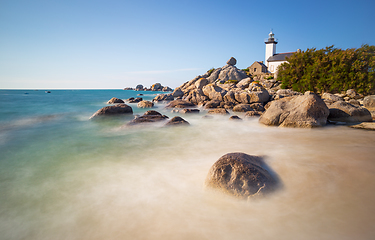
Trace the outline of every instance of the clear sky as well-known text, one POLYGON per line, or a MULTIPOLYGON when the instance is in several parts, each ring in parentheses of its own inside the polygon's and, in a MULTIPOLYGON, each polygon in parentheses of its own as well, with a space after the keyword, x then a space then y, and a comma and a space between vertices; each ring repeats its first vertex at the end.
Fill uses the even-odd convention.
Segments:
POLYGON ((239 1, 171 0, 72 0, 0 0, 0 88, 21 89, 66 89, 99 88, 121 89, 125 87, 134 87, 138 84, 148 86, 159 81, 164 86, 176 87, 213 67, 222 67, 231 56, 237 58, 237 68, 247 68, 255 61, 264 61, 265 49, 264 40, 272 28, 278 41, 277 52, 288 52, 315 47, 319 49, 331 45, 340 48, 357 48, 364 44, 375 45, 375 0, 340 1, 326 0, 305 1, 277 0, 258 1, 247 0, 239 1))

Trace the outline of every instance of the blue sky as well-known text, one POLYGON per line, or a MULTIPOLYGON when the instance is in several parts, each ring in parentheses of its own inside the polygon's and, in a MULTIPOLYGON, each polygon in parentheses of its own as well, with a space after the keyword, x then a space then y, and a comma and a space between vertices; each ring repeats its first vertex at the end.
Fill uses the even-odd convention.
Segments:
POLYGON ((140 0, 135 1, 95 0, 90 1, 78 0, 51 1, 43 0, 0 0, 0 88, 21 89, 68 89, 99 88, 119 89, 140 84, 147 86, 157 82, 174 88, 214 67, 222 67, 231 56, 237 58, 237 68, 246 68, 256 61, 264 60, 265 48, 264 40, 272 27, 278 41, 277 52, 291 52, 297 49, 318 48, 333 45, 338 48, 356 48, 364 44, 375 45, 375 0, 341 1, 272 1, 208 1, 200 0, 160 1, 140 0))

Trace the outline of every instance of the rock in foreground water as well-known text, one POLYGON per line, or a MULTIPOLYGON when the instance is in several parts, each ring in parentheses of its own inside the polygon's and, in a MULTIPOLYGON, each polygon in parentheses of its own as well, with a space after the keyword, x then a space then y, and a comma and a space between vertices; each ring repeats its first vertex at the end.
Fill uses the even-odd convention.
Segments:
POLYGON ((111 98, 107 103, 108 104, 123 103, 125 102, 121 99, 119 99, 115 97, 111 98))
POLYGON ((206 179, 206 186, 218 189, 237 197, 246 198, 255 197, 274 190, 277 188, 278 182, 277 178, 270 173, 267 166, 261 157, 249 155, 244 153, 228 153, 220 158, 211 168, 206 179))
POLYGON ((90 118, 91 119, 96 118, 102 116, 114 116, 124 114, 133 114, 133 111, 131 107, 125 104, 121 103, 122 104, 118 104, 101 108, 101 109, 94 113, 90 118))

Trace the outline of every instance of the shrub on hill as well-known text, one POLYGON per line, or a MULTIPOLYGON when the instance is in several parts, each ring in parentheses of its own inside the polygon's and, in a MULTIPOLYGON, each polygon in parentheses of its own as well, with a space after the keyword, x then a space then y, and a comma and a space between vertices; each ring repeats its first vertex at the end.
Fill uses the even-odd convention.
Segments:
POLYGON ((357 49, 353 48, 344 50, 335 48, 333 45, 316 51, 316 48, 308 49, 305 51, 294 53, 291 57, 287 58, 288 62, 280 65, 278 73, 278 80, 282 82, 282 88, 291 88, 296 91, 303 92, 308 91, 312 91, 317 93, 328 92, 334 93, 348 90, 349 89, 354 89, 358 92, 364 94, 373 94, 375 91, 375 46, 363 45, 357 49))

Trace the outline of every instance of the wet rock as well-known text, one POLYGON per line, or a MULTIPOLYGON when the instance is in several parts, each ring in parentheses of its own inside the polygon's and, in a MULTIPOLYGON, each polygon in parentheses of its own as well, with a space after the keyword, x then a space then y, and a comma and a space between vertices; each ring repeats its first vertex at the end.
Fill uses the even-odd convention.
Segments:
POLYGON ((276 190, 279 184, 278 178, 270 170, 261 157, 249 155, 244 153, 228 153, 220 158, 210 169, 205 182, 206 186, 217 189, 234 196, 242 198, 250 198, 259 196, 276 190))
POLYGON ((188 122, 182 118, 178 116, 176 116, 174 117, 166 123, 166 126, 170 126, 183 125, 190 125, 189 122, 188 122))
POLYGON ((371 122, 372 120, 371 113, 365 108, 353 105, 347 102, 343 101, 337 101, 329 106, 329 113, 328 120, 330 121, 341 122, 345 122, 349 123, 354 122, 371 122))
POLYGON ((154 105, 155 104, 151 102, 146 100, 144 100, 140 102, 137 104, 138 109, 139 108, 152 108, 154 105))
POLYGON ((168 117, 156 111, 152 110, 150 110, 143 114, 142 116, 134 118, 133 120, 126 124, 129 125, 134 125, 148 123, 153 123, 162 121, 168 119, 168 117))
POLYGON ((217 109, 212 109, 208 111, 208 114, 218 114, 225 115, 230 113, 226 110, 227 109, 222 108, 215 108, 217 109))
POLYGON ((232 115, 232 117, 231 115, 229 119, 232 120, 242 120, 239 116, 235 115, 232 115))
POLYGON ((170 102, 166 107, 167 108, 189 108, 195 106, 195 105, 190 102, 183 100, 174 100, 170 102))
POLYGON ((247 112, 246 112, 244 116, 245 118, 260 117, 263 113, 259 111, 249 111, 247 112))
POLYGON ((233 107, 233 109, 234 112, 244 112, 251 111, 255 110, 249 105, 251 104, 239 104, 233 107))
POLYGON ((125 104, 121 103, 122 104, 118 104, 110 106, 104 107, 100 109, 91 116, 90 119, 99 118, 97 117, 104 116, 113 116, 125 114, 133 114, 133 111, 131 107, 125 104))
POLYGON ((107 103, 108 104, 123 103, 124 103, 124 101, 115 97, 111 98, 107 103))
POLYGON ((220 106, 221 101, 215 100, 210 100, 212 101, 208 101, 205 105, 205 108, 208 109, 212 109, 216 108, 220 106))
POLYGON ((279 99, 272 102, 268 109, 263 113, 259 120, 259 122, 266 125, 286 127, 294 127, 307 128, 320 127, 326 124, 329 113, 328 108, 322 99, 318 95, 308 92, 307 91, 304 95, 279 99))
POLYGON ((144 98, 136 97, 138 98, 134 98, 130 99, 132 98, 128 99, 129 104, 130 103, 138 103, 144 100, 142 99, 144 98))
POLYGON ((194 113, 198 113, 201 111, 198 109, 186 109, 186 108, 181 110, 178 112, 186 114, 194 113))

